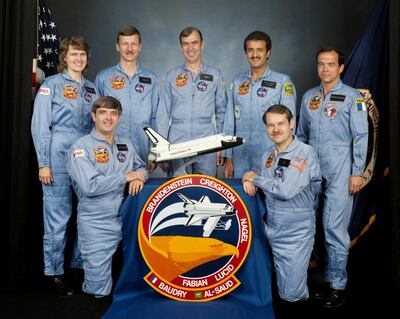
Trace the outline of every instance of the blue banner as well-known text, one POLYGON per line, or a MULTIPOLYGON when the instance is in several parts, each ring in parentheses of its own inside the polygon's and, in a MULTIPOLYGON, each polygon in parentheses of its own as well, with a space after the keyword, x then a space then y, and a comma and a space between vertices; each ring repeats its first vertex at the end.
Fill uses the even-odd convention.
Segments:
MULTIPOLYGON (((137 318, 182 318, 199 319, 210 318, 220 319, 224 317, 235 319, 244 318, 274 318, 271 291, 271 261, 264 231, 264 222, 265 204, 260 196, 250 197, 243 192, 240 180, 231 179, 212 182, 206 185, 199 191, 193 186, 183 189, 170 191, 176 198, 180 197, 188 203, 182 205, 187 211, 186 216, 192 216, 189 210, 192 204, 216 202, 212 194, 212 186, 229 199, 229 190, 237 194, 240 202, 246 207, 251 223, 251 244, 246 252, 247 256, 234 275, 240 284, 233 290, 217 299, 204 302, 178 301, 170 298, 156 291, 151 285, 152 281, 157 282, 155 276, 148 276, 151 270, 147 264, 149 257, 145 260, 142 256, 138 238, 138 231, 145 219, 142 215, 146 213, 146 206, 148 212, 153 212, 152 200, 156 204, 162 202, 166 208, 174 204, 168 199, 154 196, 157 192, 163 196, 175 186, 172 181, 167 187, 159 188, 162 184, 166 183, 169 179, 150 179, 145 185, 144 189, 139 195, 134 197, 130 196, 125 200, 120 210, 122 222, 124 264, 113 295, 113 302, 104 317, 110 319, 137 318), (227 185, 226 189, 220 185, 227 185), (144 279, 147 275, 148 281, 144 279)), ((213 226, 211 236, 204 223, 197 230, 201 239, 214 240, 222 235, 226 229, 235 229, 235 221, 228 224, 225 220, 225 224, 213 226), (213 229, 217 227, 221 227, 218 234, 213 229)), ((239 214, 236 208, 225 207, 225 212, 239 214)), ((180 219, 178 215, 173 222, 167 223, 176 225, 180 219)), ((247 232, 242 232, 242 241, 246 239, 247 232)), ((162 223, 160 221, 157 227, 161 228, 162 223)), ((150 225, 148 229, 157 229, 150 225)), ((170 266, 165 263, 165 268, 170 266)), ((171 220, 172 216, 166 219, 171 220)))
POLYGON ((364 233, 375 220, 376 214, 375 208, 377 189, 381 187, 383 172, 386 165, 383 151, 386 147, 380 139, 378 148, 378 137, 380 114, 387 108, 388 94, 388 57, 389 43, 388 39, 389 33, 388 14, 389 4, 387 0, 381 0, 378 4, 361 38, 352 51, 345 63, 345 71, 343 77, 343 82, 355 88, 360 89, 366 101, 369 115, 369 141, 366 168, 363 176, 364 180, 363 188, 354 198, 352 217, 348 230, 352 241, 352 246, 356 243, 360 235, 364 233))

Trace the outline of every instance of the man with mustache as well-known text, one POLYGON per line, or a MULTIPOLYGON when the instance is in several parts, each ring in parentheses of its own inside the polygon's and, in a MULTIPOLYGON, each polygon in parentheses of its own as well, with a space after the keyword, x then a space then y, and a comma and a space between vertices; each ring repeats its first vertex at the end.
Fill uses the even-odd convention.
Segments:
POLYGON ((293 311, 301 306, 302 300, 308 299, 309 295, 307 284, 307 272, 314 241, 315 227, 315 207, 320 189, 321 175, 317 156, 312 147, 302 142, 293 134, 294 122, 291 112, 285 105, 273 105, 267 110, 262 118, 267 128, 267 132, 270 139, 275 145, 266 151, 259 163, 254 167, 254 171, 249 171, 243 175, 243 188, 248 195, 254 196, 258 187, 266 194, 265 201, 267 208, 265 230, 272 252, 279 295, 284 302, 288 311, 293 311))
MULTIPOLYGON (((142 48, 141 43, 141 33, 136 27, 130 26, 124 26, 118 31, 116 39, 116 49, 119 53, 120 57, 120 62, 115 66, 110 67, 100 71, 96 78, 95 83, 101 96, 112 96, 117 98, 121 102, 123 110, 121 119, 117 129, 117 133, 129 137, 141 159, 146 163, 148 158, 150 144, 147 136, 142 128, 150 126, 154 128, 154 122, 158 99, 158 81, 155 73, 138 65, 137 60, 140 54, 142 48)), ((148 169, 150 173, 155 169, 155 163, 148 162, 148 169)))
POLYGON ((286 105, 292 113, 295 120, 296 116, 296 93, 294 85, 289 76, 272 71, 269 67, 268 60, 271 54, 271 39, 267 33, 260 31, 254 31, 248 35, 244 41, 244 50, 251 68, 250 72, 245 72, 236 76, 231 84, 230 91, 228 94, 228 103, 224 123, 224 132, 228 134, 235 135, 242 137, 246 140, 246 143, 236 148, 225 151, 226 164, 223 175, 227 178, 241 178, 245 172, 250 170, 253 166, 258 164, 264 152, 274 144, 269 138, 265 138, 265 129, 264 124, 261 119, 263 114, 271 105, 278 104, 286 105))

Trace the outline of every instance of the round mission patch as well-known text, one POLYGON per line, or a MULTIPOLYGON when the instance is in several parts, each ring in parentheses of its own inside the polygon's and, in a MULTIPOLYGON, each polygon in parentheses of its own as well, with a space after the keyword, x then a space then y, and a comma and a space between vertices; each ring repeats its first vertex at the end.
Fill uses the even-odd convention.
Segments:
POLYGON ((150 271, 144 278, 147 283, 158 292, 170 298, 181 301, 196 302, 202 302, 216 299, 227 294, 239 286, 241 282, 233 275, 241 266, 245 260, 251 243, 251 221, 246 207, 241 199, 233 189, 218 179, 203 175, 185 175, 171 180, 162 185, 150 196, 141 213, 138 233, 138 237, 141 253, 150 271))

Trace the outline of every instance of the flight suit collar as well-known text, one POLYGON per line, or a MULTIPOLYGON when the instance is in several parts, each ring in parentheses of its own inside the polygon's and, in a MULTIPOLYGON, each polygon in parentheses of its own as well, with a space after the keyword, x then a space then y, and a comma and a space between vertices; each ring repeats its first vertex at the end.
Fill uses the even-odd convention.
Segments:
MULTIPOLYGON (((72 78, 69 73, 67 69, 66 69, 62 72, 62 76, 66 79, 70 81, 72 81, 78 83, 80 82, 77 82, 73 79, 72 78)), ((81 82, 84 86, 85 82, 85 79, 82 74, 81 77, 81 82)))
MULTIPOLYGON (((134 75, 133 74, 132 78, 136 76, 136 75, 140 75, 143 71, 142 67, 138 64, 137 63, 136 68, 134 75)), ((122 68, 119 62, 116 66, 117 71, 119 71, 119 72, 124 74, 125 76, 129 78, 129 77, 122 68)))
MULTIPOLYGON (((259 78, 262 79, 268 77, 271 75, 271 69, 269 67, 268 65, 264 72, 262 76, 259 78)), ((247 75, 249 79, 252 79, 251 74, 251 69, 250 69, 247 75)))
POLYGON ((293 134, 293 139, 291 143, 289 145, 283 152, 279 152, 278 148, 275 145, 275 150, 276 154, 282 154, 289 153, 296 149, 299 143, 299 141, 297 137, 293 134))
MULTIPOLYGON (((98 134, 95 127, 93 127, 91 133, 90 132, 91 137, 100 142, 106 143, 110 145, 108 141, 107 141, 98 134)), ((114 134, 114 143, 112 144, 118 144, 119 140, 119 139, 117 135, 118 134, 114 134)))
MULTIPOLYGON (((341 79, 338 79, 337 83, 335 85, 328 93, 328 94, 331 93, 335 92, 341 89, 343 86, 344 85, 341 79)), ((320 91, 323 95, 323 91, 324 93, 322 82, 320 85, 320 91)))
MULTIPOLYGON (((201 64, 200 73, 198 74, 204 73, 205 73, 205 72, 207 68, 207 66, 202 60, 201 64)), ((184 65, 181 65, 181 68, 186 71, 188 72, 192 72, 192 71, 188 69, 186 64, 182 64, 184 65)))

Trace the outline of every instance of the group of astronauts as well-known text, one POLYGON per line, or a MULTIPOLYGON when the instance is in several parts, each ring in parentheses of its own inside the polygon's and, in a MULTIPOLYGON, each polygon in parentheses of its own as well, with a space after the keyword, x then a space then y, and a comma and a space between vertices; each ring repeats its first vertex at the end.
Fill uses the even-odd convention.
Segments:
MULTIPOLYGON (((271 52, 271 39, 265 32, 255 31, 246 36, 243 45, 251 69, 236 76, 227 90, 220 70, 203 62, 202 55, 204 44, 202 33, 195 27, 187 27, 178 35, 185 63, 170 70, 160 83, 155 73, 138 65, 137 61, 141 51, 141 33, 134 26, 124 26, 117 32, 116 48, 120 56, 119 64, 98 72, 94 84, 84 77, 90 58, 90 48, 82 36, 71 36, 62 40, 59 50, 59 73, 44 80, 36 96, 32 120, 32 134, 39 166, 39 179, 43 187, 44 238, 44 271, 54 292, 61 295, 72 295, 74 291, 65 280, 64 266, 67 226, 72 213, 72 191, 76 193, 78 200, 77 217, 78 239, 71 260, 71 268, 84 268, 83 291, 96 297, 109 296, 112 287, 111 260, 121 238, 121 223, 118 212, 126 187, 129 194, 136 195, 157 165, 148 161, 150 142, 142 128, 151 126, 172 143, 180 142, 224 132, 244 138, 247 143, 232 149, 200 156, 186 166, 186 172, 217 176, 217 166, 223 166, 224 178, 242 178, 244 192, 253 197, 259 187, 265 194, 267 211, 265 223, 266 235, 271 248, 280 298, 291 303, 308 299, 307 270, 314 242, 316 210, 321 193, 323 198, 322 218, 327 256, 323 289, 311 291, 311 296, 321 299, 325 307, 337 307, 343 304, 347 279, 346 269, 350 240, 347 229, 351 215, 353 196, 362 186, 368 139, 368 123, 365 103, 358 91, 342 83, 340 76, 344 68, 342 53, 334 48, 320 49, 316 55, 317 69, 321 84, 305 93, 301 103, 299 120, 296 124, 296 89, 289 76, 271 70, 268 63, 271 52)), ((178 169, 186 164, 181 159, 158 165, 170 177, 176 176, 178 169)))

